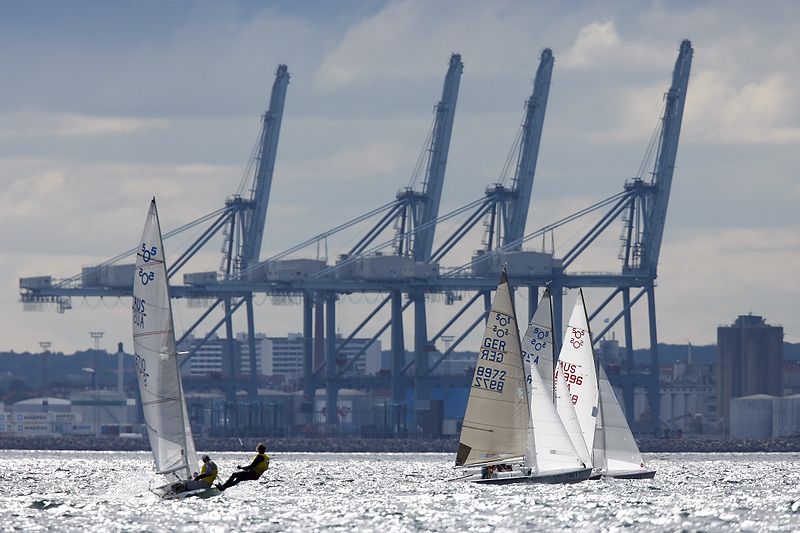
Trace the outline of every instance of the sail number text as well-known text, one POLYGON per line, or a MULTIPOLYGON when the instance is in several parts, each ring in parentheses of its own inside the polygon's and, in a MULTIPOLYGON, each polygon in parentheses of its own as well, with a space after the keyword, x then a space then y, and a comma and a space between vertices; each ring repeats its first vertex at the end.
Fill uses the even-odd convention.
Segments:
POLYGON ((474 387, 487 389, 502 392, 505 382, 506 371, 504 370, 493 369, 489 367, 477 366, 475 374, 475 381, 473 385, 474 387))
POLYGON ((506 346, 506 342, 502 340, 486 337, 484 340, 484 348, 481 350, 480 359, 499 363, 503 361, 506 346))
MULTIPOLYGON (((144 263, 148 263, 157 255, 157 247, 153 246, 148 249, 146 243, 142 243, 140 254, 144 263)), ((143 286, 146 285, 156 277, 153 272, 146 271, 144 268, 139 268, 138 275, 143 286)))
POLYGON ((135 357, 135 366, 142 382, 146 386, 149 375, 146 370, 146 360, 137 354, 135 357))
POLYGON ((137 326, 143 328, 145 327, 146 307, 146 303, 144 299, 136 296, 134 296, 133 307, 133 323, 137 326))
MULTIPOLYGON (((559 361, 559 366, 564 373, 564 377, 571 394, 570 393, 570 398, 573 404, 576 404, 578 400, 578 395, 572 393, 571 385, 582 385, 583 381, 583 376, 577 374, 577 366, 573 363, 566 363, 562 361, 559 361)), ((559 376, 556 372, 556 378, 559 376)))

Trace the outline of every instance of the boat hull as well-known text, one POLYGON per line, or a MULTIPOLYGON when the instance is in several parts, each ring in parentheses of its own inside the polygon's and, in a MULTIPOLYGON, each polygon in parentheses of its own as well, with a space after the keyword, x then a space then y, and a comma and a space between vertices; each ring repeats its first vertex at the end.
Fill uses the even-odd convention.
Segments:
POLYGON ((465 481, 482 484, 502 484, 525 483, 554 484, 558 484, 575 483, 587 480, 592 473, 592 468, 584 468, 584 469, 564 471, 533 474, 517 470, 509 472, 499 472, 494 474, 489 478, 485 478, 480 474, 476 474, 462 478, 465 481))
POLYGON ((207 498, 217 496, 222 493, 217 487, 213 486, 205 489, 185 490, 181 490, 184 484, 180 482, 170 483, 154 489, 151 491, 163 500, 182 500, 191 497, 207 498))
POLYGON ((656 470, 641 470, 643 471, 620 472, 606 472, 602 473, 602 477, 608 478, 621 479, 651 479, 655 477, 656 470))
POLYGON ((529 482, 534 483, 555 484, 574 483, 584 481, 589 479, 592 473, 592 467, 582 469, 562 472, 545 473, 531 476, 530 475, 529 482))

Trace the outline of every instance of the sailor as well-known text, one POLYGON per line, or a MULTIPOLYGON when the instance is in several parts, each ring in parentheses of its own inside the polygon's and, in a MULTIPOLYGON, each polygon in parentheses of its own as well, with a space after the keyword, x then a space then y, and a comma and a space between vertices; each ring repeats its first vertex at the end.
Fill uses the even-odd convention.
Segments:
POLYGON ((235 485, 242 481, 251 480, 256 480, 269 468, 270 457, 265 453, 266 449, 265 444, 261 443, 257 445, 257 454, 249 465, 243 467, 237 465, 238 472, 234 472, 224 484, 215 484, 221 492, 235 485))
POLYGON ((185 491, 210 488, 217 477, 218 473, 217 465, 212 461, 208 455, 203 455, 202 457, 203 465, 200 473, 194 473, 194 479, 186 483, 185 491))

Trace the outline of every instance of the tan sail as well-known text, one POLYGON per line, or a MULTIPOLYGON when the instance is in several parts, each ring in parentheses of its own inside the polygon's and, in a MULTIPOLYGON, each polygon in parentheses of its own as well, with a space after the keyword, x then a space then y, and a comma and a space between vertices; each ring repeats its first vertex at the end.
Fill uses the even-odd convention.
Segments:
POLYGON ((522 360, 518 328, 511 293, 505 271, 503 272, 489 314, 472 381, 456 459, 456 466, 464 466, 504 462, 522 458, 525 454, 529 417, 529 401, 522 360))

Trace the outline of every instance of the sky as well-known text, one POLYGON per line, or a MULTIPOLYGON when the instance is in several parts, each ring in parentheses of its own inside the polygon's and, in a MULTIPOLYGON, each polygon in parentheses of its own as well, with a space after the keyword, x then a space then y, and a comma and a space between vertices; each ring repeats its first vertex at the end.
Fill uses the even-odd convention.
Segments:
MULTIPOLYGON (((278 65, 287 64, 290 76, 261 258, 267 258, 394 199, 396 192, 413 182, 452 53, 460 53, 464 63, 440 211, 445 214, 481 197, 487 186, 503 179, 503 168, 513 148, 542 50, 551 47, 555 61, 527 228, 528 233, 622 191, 625 181, 637 175, 658 122, 681 40, 691 39, 694 56, 658 272, 656 298, 659 343, 714 345, 717 327, 750 312, 784 328, 786 342, 800 342, 800 181, 798 177, 800 138, 800 34, 800 3, 790 0, 635 1, 631 0, 548 2, 515 0, 215 1, 151 0, 107 1, 7 0, 0 5, 0 225, 0 350, 39 352, 44 341, 65 354, 95 346, 89 332, 105 332, 98 346, 113 351, 119 341, 130 351, 130 301, 73 298, 71 311, 26 311, 20 301, 19 278, 46 275, 64 279, 129 250, 138 242, 150 198, 156 196, 165 233, 222 207, 245 180, 278 65)), ((301 330, 299 307, 257 297, 257 329, 273 337, 301 330)), ((576 271, 619 271, 619 223, 611 240, 594 247, 576 271)), ((564 254, 591 222, 525 246, 564 254)), ((360 307, 378 297, 347 296, 337 306, 342 331, 361 322, 360 307)), ((216 270, 221 260, 218 243, 200 255, 188 271, 216 270)), ((177 302, 176 328, 180 334, 201 310, 177 302)), ((331 242, 304 257, 343 254, 349 241, 331 242)), ((448 266, 461 266, 481 243, 477 234, 448 266)), ((432 322, 443 323, 456 310, 440 304, 430 311, 432 322)), ((192 238, 182 235, 166 243, 168 259, 192 238)), ((635 338, 647 345, 647 328, 638 320, 635 338)))

